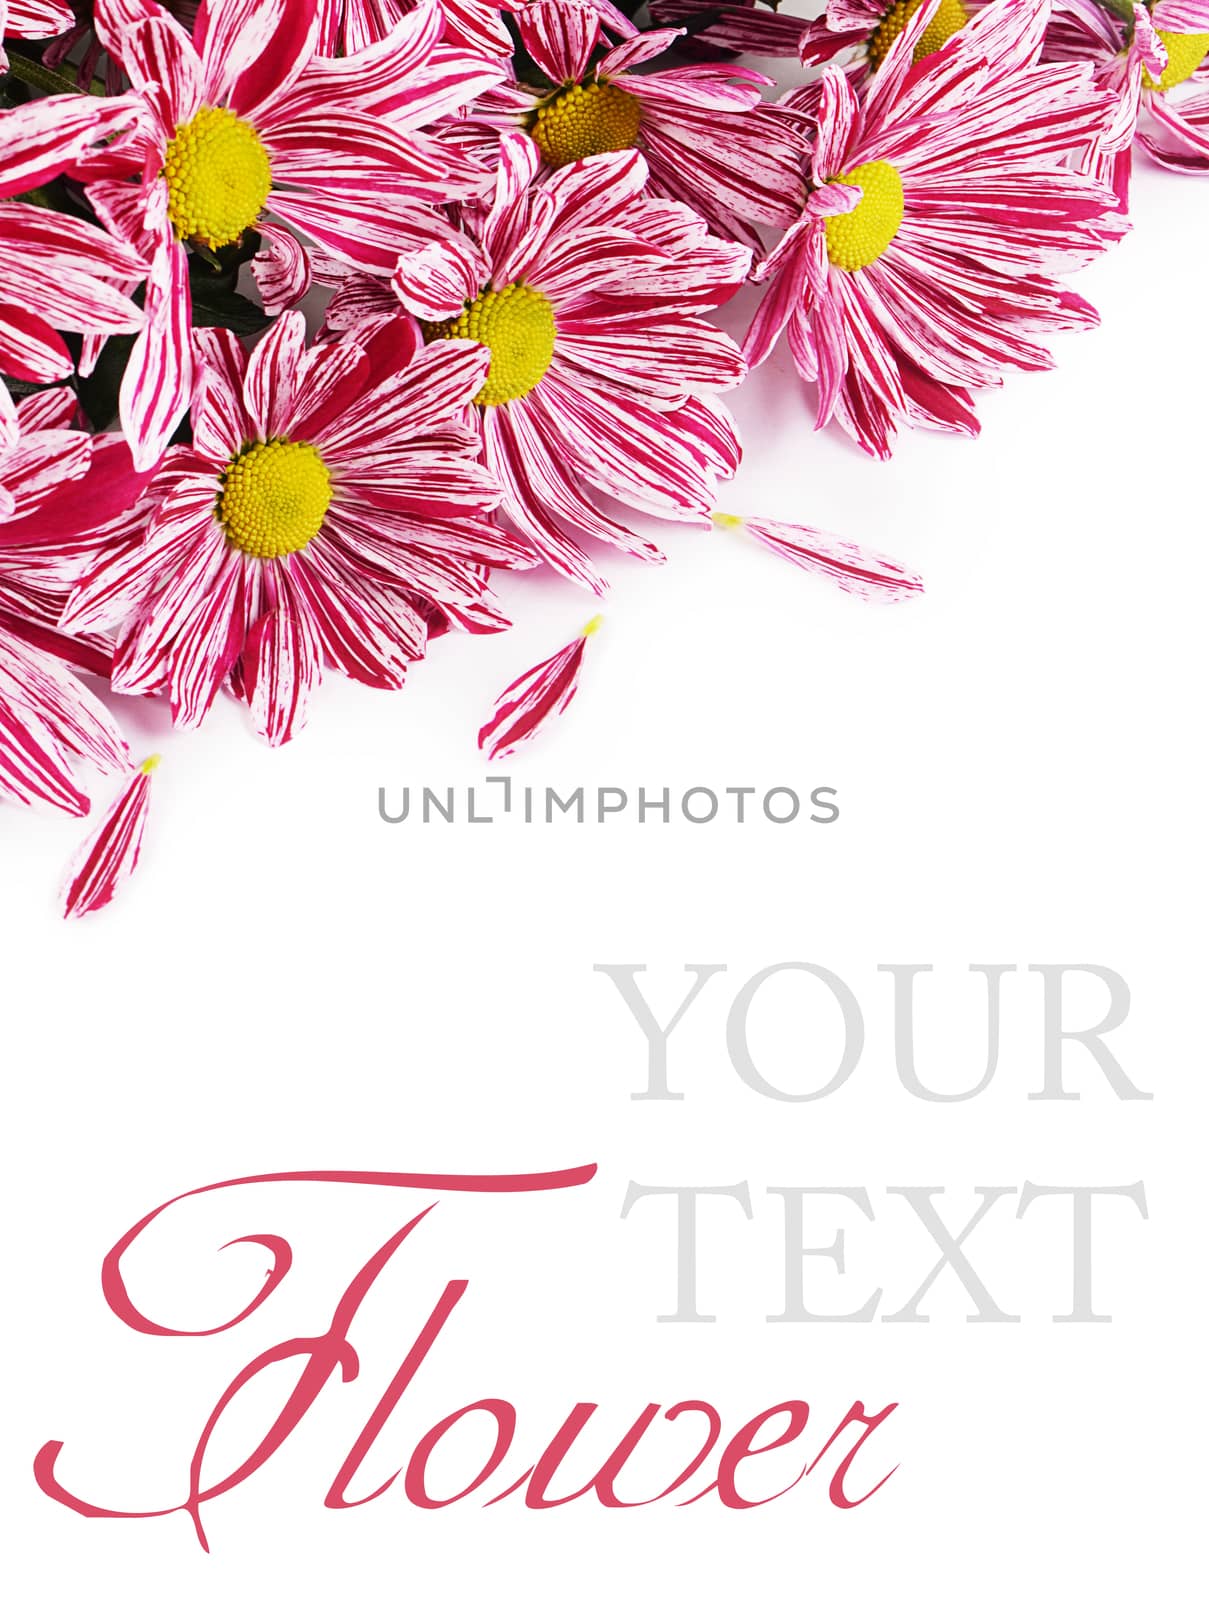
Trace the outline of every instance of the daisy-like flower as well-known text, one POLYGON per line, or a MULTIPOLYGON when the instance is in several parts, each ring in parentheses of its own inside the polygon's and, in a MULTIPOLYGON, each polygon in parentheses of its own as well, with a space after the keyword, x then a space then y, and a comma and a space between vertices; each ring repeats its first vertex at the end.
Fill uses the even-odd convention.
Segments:
MULTIPOLYGON (((662 561, 660 550, 595 504, 592 489, 656 517, 705 524, 720 480, 732 476, 741 454, 730 416, 707 392, 731 388, 746 370, 736 345, 700 314, 728 300, 747 275, 751 258, 746 248, 714 238, 685 206, 644 198, 645 163, 634 150, 569 165, 535 185, 539 154, 531 138, 504 134, 494 201, 486 211, 468 213, 458 250, 436 244, 401 258, 393 280, 394 293, 421 322, 431 347, 451 338, 472 338, 486 348, 491 362, 471 414, 482 440, 485 461, 504 488, 503 511, 551 567, 600 594, 607 588, 576 540, 597 538, 648 561, 662 561)), ((336 300, 340 314, 369 319, 385 310, 381 291, 363 283, 336 300)))
POLYGON ((471 116, 498 126, 519 126, 527 132, 549 170, 603 153, 637 149, 647 160, 650 193, 688 203, 720 235, 741 240, 759 254, 762 243, 750 223, 787 227, 797 214, 804 196, 801 173, 805 142, 796 117, 761 101, 761 89, 773 82, 762 74, 734 65, 702 64, 637 72, 663 55, 681 35, 677 28, 630 36, 609 46, 598 10, 575 0, 534 0, 515 11, 515 22, 525 49, 552 87, 546 92, 517 83, 489 91, 478 100, 471 116))
MULTIPOLYGON (((371 273, 389 273, 400 248, 440 232, 443 224, 425 207, 474 192, 482 177, 467 158, 413 128, 448 107, 448 85, 433 86, 422 71, 440 36, 438 0, 424 0, 381 44, 339 61, 316 60, 317 0, 201 0, 193 37, 154 0, 96 0, 97 37, 130 78, 140 117, 136 132, 99 154, 61 163, 86 180, 90 202, 114 233, 134 246, 149 264, 146 293, 147 324, 126 367, 120 401, 123 425, 140 466, 157 460, 187 407, 192 385, 187 243, 216 252, 255 228, 265 242, 261 287, 274 310, 301 296, 308 284, 308 258, 296 232, 336 259, 371 273)), ((73 121, 106 101, 64 95, 59 123, 48 130, 48 150, 53 153, 57 127, 66 146, 73 121)))
POLYGON ((1037 65, 1047 12, 1045 0, 996 0, 937 53, 914 64, 914 55, 936 7, 921 7, 900 35, 860 101, 843 71, 825 67, 812 169, 813 189, 801 217, 757 274, 769 284, 744 346, 752 365, 766 358, 784 329, 801 375, 819 385, 818 427, 835 417, 871 454, 888 457, 898 422, 972 434, 978 431, 970 390, 998 384, 1003 369, 1041 370, 1053 364, 1038 335, 1095 324, 1093 309, 1047 274, 1086 262, 1118 230, 1112 193, 1067 163, 1093 149, 1112 114, 1113 98, 1094 87, 1089 66, 1037 65))
POLYGON ((55 542, 59 533, 57 499, 68 485, 87 482, 95 453, 91 439, 69 427, 76 401, 69 390, 47 390, 14 407, 0 384, 0 793, 26 804, 43 802, 80 817, 89 811, 89 799, 77 781, 76 768, 84 763, 101 772, 121 772, 130 764, 125 744, 110 714, 69 669, 69 661, 104 673, 107 658, 89 642, 69 643, 58 635, 53 624, 62 608, 70 572, 55 542))
POLYGON ((116 639, 111 681, 118 693, 168 695, 177 725, 198 726, 224 684, 250 703, 255 728, 274 745, 288 740, 305 722, 308 701, 326 666, 377 688, 401 688, 408 666, 426 651, 428 610, 454 616, 481 601, 487 566, 532 564, 528 552, 498 529, 490 516, 499 493, 478 461, 478 434, 458 419, 487 376, 488 353, 465 341, 422 349, 410 324, 397 320, 360 341, 349 338, 306 349, 303 314, 287 311, 248 356, 226 330, 198 331, 199 379, 191 447, 173 447, 135 514, 116 522, 102 556, 77 586, 61 620, 65 629, 113 633, 116 639))
POLYGON ((1115 188, 1123 207, 1128 201, 1132 147, 1136 142, 1155 163, 1179 173, 1209 173, 1209 0, 1154 0, 1150 5, 1122 5, 1120 15, 1091 0, 1056 0, 1044 52, 1046 59, 1094 62, 1099 83, 1119 96, 1119 113, 1091 168, 1115 188))

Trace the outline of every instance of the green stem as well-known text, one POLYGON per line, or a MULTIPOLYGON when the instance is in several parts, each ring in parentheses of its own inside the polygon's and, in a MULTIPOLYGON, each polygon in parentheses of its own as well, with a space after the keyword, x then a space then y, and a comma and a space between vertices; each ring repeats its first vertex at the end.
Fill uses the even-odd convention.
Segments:
POLYGON ((46 67, 41 63, 14 51, 10 43, 8 47, 10 75, 31 87, 52 94, 77 94, 81 92, 76 80, 46 67))
POLYGON ((1097 0, 1098 4, 1123 23, 1124 23, 1132 35, 1134 20, 1132 0, 1097 0))

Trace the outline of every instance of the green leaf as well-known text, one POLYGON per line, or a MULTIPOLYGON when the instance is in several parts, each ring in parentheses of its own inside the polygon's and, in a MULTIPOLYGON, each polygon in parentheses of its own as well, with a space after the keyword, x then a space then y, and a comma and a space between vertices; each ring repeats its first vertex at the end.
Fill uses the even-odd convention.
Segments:
POLYGON ((109 427, 117 417, 120 386, 135 340, 135 334, 112 335, 106 342, 93 372, 86 377, 78 377, 76 388, 81 404, 88 419, 94 430, 101 431, 109 427))
POLYGON ((260 333, 270 325, 271 320, 260 307, 222 281, 199 279, 193 283, 193 324, 199 327, 221 327, 229 329, 239 337, 247 337, 260 333))

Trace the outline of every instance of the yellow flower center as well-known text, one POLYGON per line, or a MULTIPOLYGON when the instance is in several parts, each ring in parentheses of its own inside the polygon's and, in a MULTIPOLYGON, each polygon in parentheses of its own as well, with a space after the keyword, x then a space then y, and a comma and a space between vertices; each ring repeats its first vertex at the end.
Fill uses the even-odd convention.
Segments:
POLYGON ((279 439, 251 444, 233 458, 224 474, 216 511, 231 545, 250 556, 266 560, 285 556, 303 549, 321 528, 332 498, 330 474, 318 451, 310 444, 279 439))
POLYGON ((455 318, 443 323, 424 325, 425 339, 471 339, 486 346, 491 356, 486 380, 474 402, 488 407, 524 397, 540 382, 550 365, 554 353, 556 329, 552 304, 538 291, 518 281, 499 290, 486 289, 455 318))
POLYGON ((872 161, 840 175, 832 181, 858 186, 863 190, 862 198, 851 212, 827 218, 825 224, 827 253, 831 262, 846 271, 855 271, 868 266, 880 257, 895 237, 903 220, 904 200, 902 181, 898 170, 886 161, 872 161))
MULTIPOLYGON (((940 6, 921 36, 913 55, 914 62, 918 62, 937 51, 953 36, 961 30, 969 19, 961 0, 941 0, 940 6)), ((922 0, 896 0, 870 37, 867 46, 868 59, 875 70, 881 65, 890 48, 920 7, 922 0)))
POLYGON ((574 85, 560 92, 537 108, 531 119, 529 131, 548 163, 557 168, 590 156, 633 148, 636 142, 641 121, 641 106, 636 98, 614 84, 593 82, 586 85, 574 85))
POLYGON ((166 151, 163 173, 169 192, 168 213, 179 239, 196 240, 212 251, 235 242, 256 222, 272 185, 269 157, 255 129, 226 108, 204 107, 189 122, 179 125, 166 151))
POLYGON ((1163 93, 1190 78, 1200 67, 1209 51, 1209 33, 1185 34, 1155 30, 1168 51, 1168 64, 1157 82, 1143 66, 1143 84, 1146 89, 1163 93))

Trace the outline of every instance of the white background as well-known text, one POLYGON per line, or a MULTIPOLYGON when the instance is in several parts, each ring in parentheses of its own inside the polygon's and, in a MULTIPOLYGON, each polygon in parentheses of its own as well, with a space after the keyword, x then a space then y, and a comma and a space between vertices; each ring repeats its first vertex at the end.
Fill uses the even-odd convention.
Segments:
MULTIPOLYGON (((866 460, 837 433, 818 436, 784 355, 735 397, 749 457, 723 508, 804 519, 882 547, 925 572, 924 601, 868 608, 729 535, 668 534, 669 566, 656 572, 602 556, 615 590, 573 711, 511 769, 518 784, 838 788, 838 825, 383 826, 376 790, 482 782, 473 735, 499 687, 573 634, 594 608, 568 586, 512 583, 513 635, 441 642, 400 697, 326 685, 305 736, 281 753, 258 748, 234 705, 220 706, 201 736, 171 737, 162 706, 125 706, 138 752, 164 751, 143 867, 116 906, 79 926, 56 921, 53 891, 81 829, 6 809, 0 823, 6 1076, 5 1566, 23 1597, 299 1596, 838 1593, 949 1596, 1188 1593, 1203 1482, 1203 1168, 1201 707, 1209 190, 1144 167, 1136 184, 1133 237, 1079 280, 1104 316, 1100 331, 1060 341, 1056 373, 1015 379, 981 400, 982 441, 911 436, 889 466, 866 460), (515 1477, 578 1399, 599 1401, 597 1463, 649 1400, 711 1399, 731 1429, 781 1398, 809 1399, 816 1449, 853 1400, 900 1403, 869 1458, 902 1469, 864 1508, 833 1510, 822 1471, 770 1506, 742 1515, 709 1503, 606 1512, 588 1500, 540 1515, 512 1502, 420 1513, 395 1489, 359 1511, 323 1510, 329 1479, 448 1277, 470 1277, 467 1297, 359 1482, 374 1488, 445 1411, 488 1394, 510 1398, 522 1416, 515 1477), (199 1426, 238 1367, 273 1341, 324 1327, 342 1280, 410 1213, 405 1195, 259 1190, 177 1213, 131 1270, 149 1313, 211 1320, 247 1298, 262 1263, 254 1250, 215 1253, 234 1233, 283 1231, 296 1246, 296 1271, 259 1316, 219 1340, 150 1340, 117 1324, 99 1295, 100 1258, 130 1224, 170 1194, 248 1172, 317 1168, 516 1171, 599 1161, 592 1185, 559 1197, 445 1200, 365 1311, 362 1379, 325 1397, 276 1460, 206 1515, 214 1554, 202 1555, 184 1516, 132 1523, 78 1519, 38 1495, 29 1466, 45 1439, 63 1439, 62 1476, 82 1496, 129 1508, 178 1503, 199 1426), (807 1227, 813 1243, 847 1229, 848 1274, 808 1263, 807 1303, 844 1311, 880 1286, 895 1310, 933 1264, 935 1249, 884 1193, 891 1184, 941 1185, 954 1228, 974 1211, 973 1186, 1145 1182, 1151 1221, 1112 1201, 1097 1220, 1096 1297, 1111 1326, 1055 1326, 1070 1294, 1065 1211, 997 1212, 969 1246, 988 1287, 1019 1325, 967 1325, 968 1301, 951 1275, 926 1300, 927 1326, 781 1326, 781 1213, 769 1185, 865 1186, 879 1220, 822 1209, 807 1227), (886 961, 933 963, 920 1011, 921 1072, 938 1086, 973 1082, 983 1066, 980 963, 1103 962, 1126 975, 1134 1006, 1113 1047, 1153 1102, 1122 1104, 1077 1049, 1069 1059, 1078 1102, 1040 1105, 1040 979, 1007 979, 1003 1061, 984 1096, 951 1108, 912 1101, 894 1078, 886 961), (746 1090, 726 1063, 722 1026, 735 988, 762 965, 798 959, 833 968, 861 998, 869 1043, 848 1086, 816 1104, 780 1105, 746 1090), (645 1060, 638 1032, 594 962, 643 962, 661 1016, 679 999, 685 962, 727 963, 672 1040, 673 1106, 635 1103, 645 1060), (670 1203, 647 1201, 618 1219, 627 1181, 752 1185, 754 1221, 723 1203, 702 1213, 701 1303, 712 1325, 659 1325, 675 1296, 670 1203)), ((752 1036, 769 1073, 790 1086, 823 1082, 832 1034, 787 985, 752 1036)), ((234 1431, 214 1459, 239 1459, 234 1431)))

